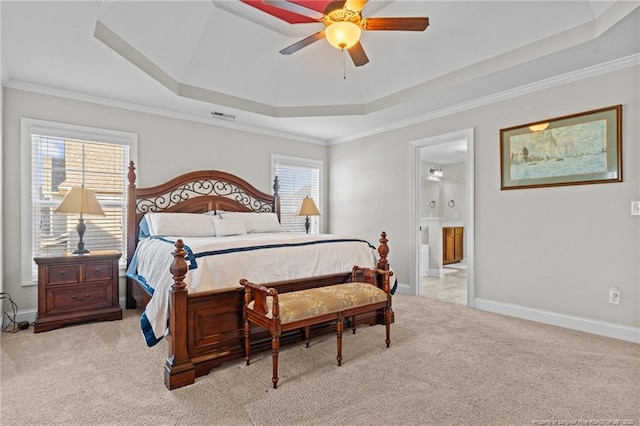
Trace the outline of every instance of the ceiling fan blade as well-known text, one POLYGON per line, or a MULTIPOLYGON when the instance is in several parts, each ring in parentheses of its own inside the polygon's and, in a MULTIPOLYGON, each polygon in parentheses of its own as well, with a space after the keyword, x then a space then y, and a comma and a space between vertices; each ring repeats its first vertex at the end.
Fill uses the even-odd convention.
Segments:
POLYGON ((318 20, 322 19, 324 15, 321 13, 312 9, 284 0, 262 0, 262 3, 271 6, 304 16, 314 19, 318 20))
POLYGON ((360 25, 364 30, 374 31, 379 30, 417 31, 424 31, 429 24, 429 17, 405 17, 389 18, 379 17, 377 18, 367 18, 362 21, 360 25))
POLYGON ((284 55, 289 55, 296 52, 301 49, 313 43, 314 42, 324 38, 324 31, 320 31, 297 42, 283 49, 278 52, 284 55))
POLYGON ((349 10, 353 12, 361 12, 368 0, 346 0, 345 6, 344 7, 349 10))
POLYGON ((354 45, 348 49, 349 54, 354 63, 356 67, 362 66, 368 63, 369 60, 360 42, 358 42, 354 45))

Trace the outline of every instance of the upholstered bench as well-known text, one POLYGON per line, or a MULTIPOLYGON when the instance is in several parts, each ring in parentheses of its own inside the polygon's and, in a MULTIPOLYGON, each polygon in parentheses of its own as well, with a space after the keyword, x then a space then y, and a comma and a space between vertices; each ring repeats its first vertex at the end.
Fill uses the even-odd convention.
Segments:
POLYGON ((256 324, 268 330, 272 337, 272 349, 273 387, 277 388, 278 372, 279 338, 282 332, 304 327, 307 348, 309 344, 310 326, 330 321, 336 321, 337 345, 337 359, 339 367, 342 362, 342 335, 345 318, 350 318, 352 330, 355 334, 355 315, 382 310, 384 314, 386 330, 386 347, 390 346, 390 325, 393 315, 391 307, 390 278, 394 272, 353 266, 351 281, 347 283, 296 291, 280 294, 273 288, 268 288, 268 284, 258 285, 245 279, 239 281, 245 288, 244 311, 244 330, 246 365, 250 363, 250 346, 251 324, 256 324), (378 287, 379 282, 382 288, 378 287))

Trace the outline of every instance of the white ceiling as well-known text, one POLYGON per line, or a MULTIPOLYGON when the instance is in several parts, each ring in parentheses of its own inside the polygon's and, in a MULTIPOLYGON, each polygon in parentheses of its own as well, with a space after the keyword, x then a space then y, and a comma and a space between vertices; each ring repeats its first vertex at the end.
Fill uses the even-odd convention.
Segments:
POLYGON ((640 1, 451 1, 369 0, 362 16, 429 16, 430 25, 425 32, 365 31, 360 40, 371 62, 356 69, 347 55, 344 71, 341 52, 321 40, 287 57, 277 51, 322 28, 322 24, 288 24, 238 1, 51 1, 2 1, 2 81, 5 86, 50 93, 231 127, 279 135, 316 143, 337 143, 441 114, 457 105, 468 104, 554 77, 639 53, 640 1), (236 117, 234 121, 211 118, 212 110, 236 117))

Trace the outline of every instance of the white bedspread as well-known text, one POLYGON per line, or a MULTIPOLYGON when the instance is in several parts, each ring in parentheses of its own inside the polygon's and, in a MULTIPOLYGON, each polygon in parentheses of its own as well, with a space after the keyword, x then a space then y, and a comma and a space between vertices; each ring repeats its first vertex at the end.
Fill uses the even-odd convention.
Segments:
MULTIPOLYGON (((349 237, 329 234, 316 235, 285 233, 269 233, 265 234, 249 234, 230 237, 204 238, 182 238, 188 253, 186 262, 191 265, 185 280, 189 293, 239 286, 239 279, 245 278, 256 283, 262 283, 303 278, 351 271, 353 266, 376 267, 377 250, 367 242, 349 237)), ((143 332, 150 347, 167 333, 169 291, 173 281, 168 269, 173 259, 174 243, 179 237, 145 238, 139 244, 135 256, 137 264, 130 268, 128 275, 144 282, 153 289, 153 295, 143 315, 143 332), (144 330, 146 321, 152 330, 144 330)))

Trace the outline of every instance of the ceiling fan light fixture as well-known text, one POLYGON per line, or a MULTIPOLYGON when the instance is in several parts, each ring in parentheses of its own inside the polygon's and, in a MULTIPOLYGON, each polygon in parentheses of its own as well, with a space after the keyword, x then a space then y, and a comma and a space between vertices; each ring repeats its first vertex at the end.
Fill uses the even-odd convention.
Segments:
POLYGON ((339 49, 348 49, 358 42, 361 34, 361 30, 359 26, 351 22, 342 21, 338 22, 335 22, 329 25, 325 30, 325 36, 328 42, 333 46, 339 49))

